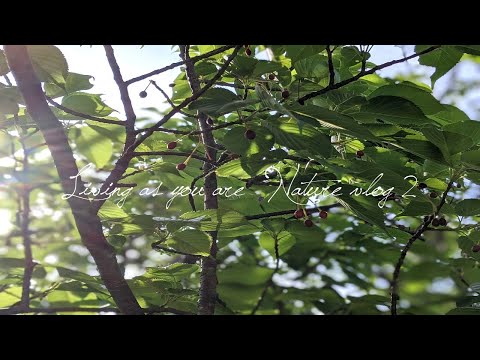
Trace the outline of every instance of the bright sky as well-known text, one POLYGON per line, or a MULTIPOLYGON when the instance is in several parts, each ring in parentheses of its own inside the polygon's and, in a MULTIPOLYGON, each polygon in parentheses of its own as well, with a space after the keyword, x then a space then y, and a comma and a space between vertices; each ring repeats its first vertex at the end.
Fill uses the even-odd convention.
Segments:
MULTIPOLYGON (((119 97, 117 88, 113 80, 111 72, 106 59, 103 47, 98 45, 93 46, 62 45, 58 46, 66 56, 71 71, 94 76, 94 87, 89 91, 105 94, 103 98, 106 103, 123 114, 123 109, 119 97)), ((128 79, 180 60, 177 53, 172 51, 172 45, 149 45, 142 47, 138 45, 116 45, 114 49, 124 79, 128 79)), ((148 79, 129 87, 133 104, 139 115, 145 115, 140 109, 152 106, 161 106, 164 100, 158 92, 149 90, 156 95, 141 99, 138 95, 148 84, 148 79)), ((401 48, 390 45, 375 45, 372 51, 371 61, 378 64, 403 57, 401 48)), ((459 107, 472 117, 480 101, 480 95, 472 94, 459 102, 459 107)), ((410 69, 409 67, 418 65, 418 61, 414 59, 406 63, 399 64, 381 71, 381 76, 391 76, 401 73, 407 73, 410 69)), ((169 85, 178 74, 178 68, 152 78, 168 93, 170 93, 169 85)), ((479 68, 470 64, 462 64, 459 74, 463 79, 480 78, 479 68)), ((435 84, 434 95, 442 94, 445 90, 448 83, 448 76, 445 76, 435 84)), ((434 69, 429 67, 421 67, 426 76, 425 81, 429 83, 428 77, 432 74, 434 69)), ((407 55, 413 53, 415 47, 407 46, 407 55)))

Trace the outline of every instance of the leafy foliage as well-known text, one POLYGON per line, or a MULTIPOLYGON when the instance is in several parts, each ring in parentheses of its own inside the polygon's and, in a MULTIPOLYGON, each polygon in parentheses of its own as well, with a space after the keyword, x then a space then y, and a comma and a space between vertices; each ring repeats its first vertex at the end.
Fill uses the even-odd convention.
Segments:
MULTIPOLYGON (((480 253, 473 250, 480 243, 478 186, 480 182, 480 125, 452 103, 444 103, 432 94, 433 85, 459 63, 480 56, 476 46, 415 47, 420 65, 434 68, 430 86, 414 77, 391 78, 366 73, 377 65, 370 62, 369 48, 353 46, 249 45, 251 56, 242 48, 228 65, 227 57, 235 54, 232 48, 194 62, 194 69, 203 87, 227 64, 225 71, 198 99, 188 102, 193 93, 183 64, 164 106, 148 109, 157 116, 173 115, 150 133, 139 131, 135 139, 142 139, 118 183, 122 184, 98 210, 106 238, 115 249, 122 271, 141 306, 151 312, 197 313, 202 258, 212 258, 210 247, 218 241, 216 314, 389 314, 392 278, 398 282, 399 313, 422 314, 479 314, 480 253), (197 112, 206 115, 219 152, 213 160, 197 129, 197 112), (211 174, 216 174, 218 209, 204 209, 200 189, 211 174), (403 248, 412 241, 398 279, 392 277, 403 248), (425 215, 446 219, 446 225, 426 224, 425 215), (203 162, 216 162, 213 170, 203 174, 203 162), (323 93, 303 102, 303 96, 319 91, 323 93), (187 101, 181 113, 172 108, 187 101), (418 228, 422 230, 418 240, 411 241, 418 228), (295 210, 306 210, 296 219, 295 210), (246 131, 255 133, 250 140, 246 131), (331 86, 346 81, 345 86, 331 86)), ((0 308, 10 310, 21 304, 25 270, 23 244, 27 235, 31 237, 34 262, 29 303, 31 309, 60 308, 57 313, 115 311, 115 302, 103 285, 91 257, 83 245, 63 192, 57 170, 15 84, 0 84, 0 198, 14 227, 0 244, 0 308), (30 201, 28 229, 21 225, 26 195, 30 201)), ((93 164, 81 177, 97 190, 125 153, 125 128, 110 108, 95 91, 91 76, 70 72, 65 58, 55 46, 34 46, 28 49, 36 72, 48 97, 56 99, 62 108, 49 105, 64 126, 79 168, 93 164)), ((191 59, 216 50, 220 46, 189 46, 191 59)), ((145 129, 157 123, 153 118, 138 119, 135 129, 145 129)), ((5 54, 0 50, 0 75, 10 76, 5 54)), ((163 95, 149 88, 149 95, 158 103, 163 95)))

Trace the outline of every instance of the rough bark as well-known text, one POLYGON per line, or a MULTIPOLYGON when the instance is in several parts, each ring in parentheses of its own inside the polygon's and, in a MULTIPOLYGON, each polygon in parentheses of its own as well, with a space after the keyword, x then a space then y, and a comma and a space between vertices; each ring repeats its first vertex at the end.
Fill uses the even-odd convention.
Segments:
MULTIPOLYGON (((70 146, 67 137, 61 124, 50 109, 48 105, 40 83, 36 76, 28 54, 26 46, 16 45, 6 45, 4 49, 9 66, 16 80, 17 85, 24 99, 27 110, 41 131, 50 150, 62 184, 64 192, 68 194, 79 193, 79 185, 75 193, 76 185, 75 178, 78 173, 78 169, 70 146)), ((104 283, 121 312, 125 314, 144 314, 136 299, 120 271, 113 247, 109 244, 104 236, 101 223, 89 200, 77 198, 72 196, 68 200, 72 212, 83 243, 87 247, 95 261, 102 279, 104 283)), ((83 181, 80 186, 83 188, 83 181)))

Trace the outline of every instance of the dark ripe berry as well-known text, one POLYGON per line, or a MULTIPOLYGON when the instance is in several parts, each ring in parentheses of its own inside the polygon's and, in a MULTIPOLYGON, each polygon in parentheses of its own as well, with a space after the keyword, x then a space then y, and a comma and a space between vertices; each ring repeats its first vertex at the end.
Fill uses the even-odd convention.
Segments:
POLYGON ((245 53, 247 56, 251 56, 252 52, 250 48, 246 48, 245 53))
POLYGON ((438 194, 436 192, 432 191, 429 196, 432 198, 437 198, 438 196, 438 194))
POLYGON ((273 74, 269 74, 268 78, 270 78, 268 79, 272 81, 275 80, 275 75, 273 74))
POLYGON ((447 226, 447 222, 445 218, 444 219, 443 217, 439 219, 439 222, 440 226, 447 226))
POLYGON ((434 219, 433 219, 431 223, 433 225, 431 226, 438 227, 440 224, 440 220, 436 218, 434 219))
POLYGON ((423 220, 424 224, 425 223, 430 219, 430 216, 425 216, 423 220))
POLYGON ((472 252, 480 252, 480 244, 477 244, 472 247, 472 252))
POLYGON ((365 154, 363 150, 359 150, 356 152, 356 156, 360 158, 364 156, 365 154))
POLYGON ((145 91, 141 91, 139 94, 140 97, 143 98, 147 97, 147 92, 145 91))
POLYGON ((307 219, 304 221, 304 225, 307 227, 312 227, 313 225, 313 221, 311 219, 307 219))
POLYGON ((169 87, 173 88, 175 85, 175 83, 171 83, 170 82, 169 87))
POLYGON ((296 210, 294 214, 294 217, 298 219, 303 218, 304 216, 304 211, 301 209, 297 210, 296 210))
POLYGON ((456 187, 460 189, 461 187, 462 189, 462 186, 459 182, 458 184, 457 182, 456 187))
POLYGON ((177 144, 177 142, 173 141, 171 143, 170 141, 167 145, 167 148, 171 150, 176 148, 177 144))
POLYGON ((210 118, 207 118, 206 122, 208 125, 213 126, 214 122, 212 118, 208 117, 210 118))
POLYGON ((303 106, 305 104, 304 101, 299 99, 298 102, 299 104, 303 106))
POLYGON ((178 163, 176 167, 177 169, 177 170, 181 171, 185 169, 186 168, 186 164, 184 163, 179 163, 179 165, 178 163))
POLYGON ((418 188, 420 189, 424 189, 428 187, 427 186, 425 183, 422 182, 418 184, 418 188))
POLYGON ((287 99, 290 95, 289 91, 286 89, 284 90, 283 90, 281 94, 282 96, 282 98, 287 99))
POLYGON ((328 217, 328 212, 323 210, 319 213, 320 218, 325 219, 328 217))
POLYGON ((246 130, 244 134, 245 138, 250 139, 248 140, 252 140, 255 139, 256 135, 255 131, 248 129, 250 130, 246 130))

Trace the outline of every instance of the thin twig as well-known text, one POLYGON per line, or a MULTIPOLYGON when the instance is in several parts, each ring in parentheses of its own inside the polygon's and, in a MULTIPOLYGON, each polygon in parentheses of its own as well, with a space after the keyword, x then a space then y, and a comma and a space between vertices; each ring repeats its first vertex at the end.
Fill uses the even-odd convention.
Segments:
POLYGON ((172 151, 152 151, 148 152, 134 152, 133 155, 134 157, 145 156, 184 156, 193 158, 206 162, 214 164, 215 162, 206 158, 201 156, 194 153, 192 154, 188 152, 172 151))
POLYGON ((407 254, 409 250, 415 241, 422 236, 422 234, 426 231, 433 220, 437 214, 438 214, 445 203, 447 195, 454 183, 454 179, 451 179, 447 186, 447 187, 434 214, 426 219, 417 229, 413 235, 407 242, 405 246, 402 250, 399 258, 395 266, 391 283, 391 315, 397 315, 397 303, 399 299, 398 292, 398 281, 401 269, 407 254))
MULTIPOLYGON (((160 87, 157 84, 154 80, 150 80, 150 82, 157 90, 161 92, 161 93, 169 104, 173 107, 175 107, 175 105, 166 92, 160 87)), ((191 114, 189 114, 181 110, 180 109, 179 113, 187 117, 194 117, 195 119, 195 116, 191 114)))
POLYGON ((330 45, 327 45, 326 48, 328 58, 329 78, 329 85, 330 87, 334 86, 335 80, 335 74, 333 61, 332 52, 330 45))
POLYGON ((120 121, 105 119, 93 116, 76 111, 68 108, 56 102, 51 98, 50 97, 45 95, 45 97, 49 103, 68 114, 90 120, 102 123, 118 125, 125 126, 126 122, 124 121, 120 121))
MULTIPOLYGON (((138 76, 129 80, 125 81, 125 83, 127 86, 131 84, 159 74, 177 67, 185 64, 185 61, 180 61, 171 64, 162 68, 155 70, 143 75, 138 76)), ((206 53, 195 57, 191 59, 192 63, 194 64, 199 61, 212 56, 219 54, 228 50, 234 47, 234 45, 227 45, 222 47, 206 53)))
POLYGON ((275 268, 270 277, 268 281, 266 282, 261 294, 255 306, 252 310, 250 315, 255 315, 255 314, 258 310, 263 302, 267 292, 269 288, 273 285, 274 285, 273 280, 274 275, 278 272, 279 268, 279 263, 280 261, 278 245, 278 238, 275 238, 274 243, 275 257, 276 263, 275 268))
MULTIPOLYGON (((293 215, 293 213, 298 209, 289 209, 291 210, 286 210, 267 213, 252 215, 245 216, 246 220, 255 220, 272 217, 278 216, 289 215, 293 215)), ((343 206, 339 203, 334 203, 334 204, 305 209, 309 215, 310 214, 317 213, 321 211, 327 211, 333 208, 341 207, 343 206)))
POLYGON ((342 87, 358 80, 363 77, 374 73, 377 71, 393 65, 401 63, 433 51, 439 48, 442 45, 436 45, 428 48, 420 52, 411 55, 407 57, 391 61, 374 67, 369 70, 365 71, 361 71, 356 75, 352 77, 334 84, 328 86, 320 90, 307 94, 297 100, 302 103, 310 99, 324 94, 328 92, 342 87))
POLYGON ((202 256, 184 252, 167 247, 162 246, 156 243, 154 243, 153 242, 152 247, 154 250, 160 250, 165 252, 172 253, 180 255, 189 256, 197 258, 202 258, 200 257, 202 256))

